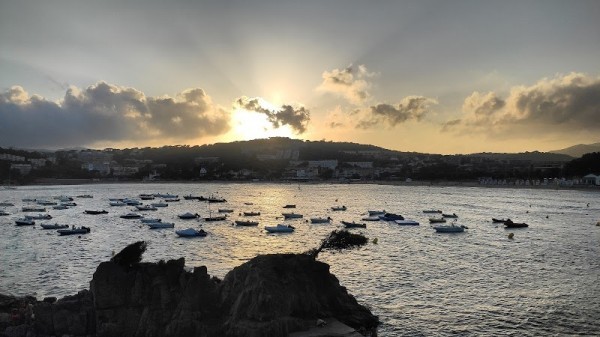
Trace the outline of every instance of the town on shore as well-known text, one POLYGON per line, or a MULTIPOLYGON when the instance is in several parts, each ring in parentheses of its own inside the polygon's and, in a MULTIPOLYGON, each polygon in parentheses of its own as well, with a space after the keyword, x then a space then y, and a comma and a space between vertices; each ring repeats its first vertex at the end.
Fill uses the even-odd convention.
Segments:
POLYGON ((318 141, 308 141, 279 137, 197 146, 165 146, 157 148, 96 149, 73 149, 49 151, 0 148, 0 180, 5 187, 12 185, 102 182, 221 181, 319 182, 388 183, 423 185, 512 186, 535 187, 598 188, 600 184, 600 152, 589 153, 577 158, 558 153, 530 152, 509 154, 503 153, 485 153, 453 155, 429 154, 388 150, 376 146, 342 142, 318 141))

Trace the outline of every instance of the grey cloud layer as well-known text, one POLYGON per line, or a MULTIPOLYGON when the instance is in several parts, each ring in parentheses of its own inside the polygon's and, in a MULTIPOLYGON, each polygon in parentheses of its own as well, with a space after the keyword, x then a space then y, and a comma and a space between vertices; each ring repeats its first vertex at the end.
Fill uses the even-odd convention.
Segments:
MULTIPOLYGON (((593 78, 584 74, 573 73, 549 79, 543 79, 528 87, 524 86, 514 87, 506 98, 501 98, 492 92, 485 94, 475 92, 464 101, 463 108, 463 117, 458 121, 450 121, 454 125, 462 125, 471 129, 489 132, 520 129, 528 133, 544 131, 563 132, 584 131, 593 132, 600 131, 600 78, 593 78)), ((445 130, 451 125, 444 125, 445 130)))
POLYGON ((80 145, 87 145, 100 141, 142 141, 156 138, 177 141, 225 133, 229 128, 229 114, 213 105, 210 99, 202 89, 189 89, 173 97, 148 97, 136 89, 120 87, 103 82, 100 82, 83 90, 69 88, 61 102, 53 102, 36 95, 30 96, 23 88, 16 86, 0 94, 0 143, 4 145, 38 147, 54 147, 80 145))
POLYGON ((262 106, 258 98, 249 98, 244 96, 237 99, 235 103, 237 106, 247 110, 265 114, 272 125, 277 128, 284 125, 289 125, 296 133, 300 134, 305 132, 309 121, 310 121, 310 112, 303 107, 295 108, 290 105, 282 105, 280 109, 274 110, 269 109, 262 106))
POLYGON ((363 65, 353 66, 351 65, 343 69, 335 69, 323 72, 322 77, 323 81, 317 89, 321 91, 335 94, 343 97, 352 103, 356 104, 360 104, 369 98, 369 94, 367 90, 370 86, 370 83, 366 79, 375 75, 368 72, 367 68, 363 65))
POLYGON ((384 103, 373 106, 371 106, 368 117, 359 122, 357 127, 365 129, 382 125, 392 126, 392 127, 410 120, 421 120, 428 112, 431 105, 437 104, 437 101, 433 99, 421 96, 409 96, 402 99, 402 101, 396 106, 384 103))

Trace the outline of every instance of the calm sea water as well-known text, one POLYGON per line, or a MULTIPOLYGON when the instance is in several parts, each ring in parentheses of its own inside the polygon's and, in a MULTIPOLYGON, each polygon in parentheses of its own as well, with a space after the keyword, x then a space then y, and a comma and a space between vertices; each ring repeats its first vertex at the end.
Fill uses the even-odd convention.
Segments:
POLYGON ((503 335, 526 336, 600 335, 600 227, 594 226, 600 219, 600 195, 594 192, 545 190, 363 185, 256 184, 142 184, 24 187, 11 191, 0 191, 0 200, 13 202, 15 207, 3 207, 13 215, 0 217, 0 292, 21 295, 32 294, 38 297, 69 295, 88 287, 96 266, 130 243, 141 239, 150 242, 144 261, 185 257, 187 267, 206 265, 212 275, 223 277, 230 269, 259 254, 304 251, 316 246, 332 229, 341 228, 339 220, 360 220, 369 209, 384 209, 421 222, 421 226, 405 227, 385 222, 369 222, 362 233, 378 242, 357 250, 320 253, 319 259, 331 265, 331 270, 358 300, 370 308, 382 321, 380 336, 435 336, 456 335, 493 336, 503 335), (140 212, 146 215, 177 223, 175 229, 200 226, 210 233, 206 238, 183 239, 176 236, 173 229, 150 230, 136 220, 120 219, 119 215, 129 212, 133 207, 109 207, 109 198, 135 197, 141 193, 168 193, 179 194, 181 200, 155 212, 140 212), (49 210, 54 219, 47 222, 90 226, 93 232, 87 235, 62 237, 38 227, 16 227, 13 220, 21 216, 22 198, 47 198, 60 195, 76 196, 81 194, 93 194, 93 199, 74 199, 78 206, 65 210, 49 210), (463 234, 437 234, 428 223, 424 209, 438 209, 459 215, 459 222, 469 227, 463 234), (284 204, 297 204, 295 212, 303 214, 305 219, 284 221, 295 225, 296 232, 289 234, 266 234, 263 227, 283 222, 281 214, 284 204), (212 223, 178 220, 177 215, 188 211, 206 216, 218 208, 234 208, 229 221, 212 223), (244 211, 261 211, 259 227, 234 227, 230 224, 244 211), (198 195, 216 194, 229 200, 224 205, 182 200, 183 194, 198 195), (491 222, 491 217, 509 217, 516 222, 528 222, 530 228, 509 230, 491 222), (333 224, 309 224, 305 220, 313 216, 333 217, 333 224), (84 209, 106 209, 111 213, 104 215, 85 215, 84 209), (332 212, 330 206, 347 205, 348 211, 332 212), (507 239, 508 233, 514 233, 514 240, 507 239))

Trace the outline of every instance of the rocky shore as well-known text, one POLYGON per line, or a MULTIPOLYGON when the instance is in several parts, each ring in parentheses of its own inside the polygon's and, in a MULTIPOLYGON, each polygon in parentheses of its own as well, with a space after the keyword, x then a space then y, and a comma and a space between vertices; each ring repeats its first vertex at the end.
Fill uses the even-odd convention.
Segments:
POLYGON ((48 298, 41 301, 31 297, 18 298, 0 295, 0 336, 21 337, 64 336, 96 336, 100 337, 123 336, 155 337, 168 336, 287 336, 292 333, 314 328, 318 322, 335 320, 363 335, 376 336, 377 318, 342 287, 336 277, 329 272, 329 266, 305 254, 275 254, 258 256, 231 271, 221 280, 210 276, 205 266, 195 268, 190 272, 184 269, 184 259, 147 263, 113 260, 101 263, 97 268, 90 283, 90 289, 60 299, 48 298))

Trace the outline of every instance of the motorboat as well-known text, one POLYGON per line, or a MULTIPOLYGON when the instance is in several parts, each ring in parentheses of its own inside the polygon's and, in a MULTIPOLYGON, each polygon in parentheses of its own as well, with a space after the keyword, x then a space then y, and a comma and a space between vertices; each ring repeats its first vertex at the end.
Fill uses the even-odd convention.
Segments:
POLYGON ((335 206, 331 207, 331 210, 334 211, 346 211, 347 209, 347 207, 345 206, 335 206))
POLYGON ((176 198, 180 197, 178 195, 174 195, 169 193, 163 194, 159 193, 155 193, 154 196, 159 198, 168 199, 172 198, 176 198))
POLYGON ((203 199, 203 197, 199 196, 194 196, 190 194, 191 195, 185 195, 183 198, 186 200, 199 200, 199 201, 203 199))
POLYGON ((152 203, 151 205, 154 207, 168 207, 168 203, 164 202, 159 202, 157 203, 152 203))
POLYGON ((286 219, 303 218, 303 216, 302 214, 298 214, 291 212, 293 213, 282 213, 283 218, 286 219))
POLYGON ((383 215, 387 212, 384 210, 368 210, 369 217, 370 216, 374 216, 383 215))
POLYGON ((69 208, 68 206, 64 204, 62 204, 58 205, 52 206, 52 209, 57 210, 64 210, 69 208))
POLYGON ((22 212, 45 212, 46 210, 47 209, 43 207, 29 206, 24 206, 26 207, 22 207, 22 212))
POLYGON ((404 218, 402 215, 391 213, 384 213, 386 214, 382 215, 379 216, 380 220, 387 221, 404 220, 404 218))
POLYGON ((160 222, 153 222, 151 223, 146 223, 147 226, 151 229, 155 229, 170 228, 174 228, 174 223, 160 222))
POLYGON ((284 205, 283 208, 289 208, 287 209, 292 208, 296 208, 296 205, 294 204, 286 204, 288 205, 284 205))
POLYGON ((78 228, 74 227, 70 229, 60 229, 56 231, 60 234, 58 235, 68 235, 85 234, 90 233, 91 229, 88 227, 82 226, 78 228))
POLYGON ((110 201, 109 205, 112 206, 124 206, 128 205, 126 203, 122 201, 117 200, 115 201, 110 201))
POLYGON ((125 200, 124 198, 122 202, 129 206, 135 206, 143 204, 139 201, 140 200, 126 198, 125 200))
POLYGON ((165 198, 164 201, 165 202, 167 203, 172 202, 178 202, 181 200, 178 198, 165 198))
POLYGON ((454 213, 450 214, 442 213, 442 217, 447 218, 458 218, 458 215, 454 213))
POLYGON ((406 220, 395 220, 394 222, 399 225, 406 226, 418 226, 419 224, 419 222, 412 220, 404 219, 406 220))
POLYGON ((85 210, 84 213, 94 215, 104 214, 108 214, 109 213, 105 210, 85 210))
POLYGON ((259 212, 249 211, 251 212, 243 212, 243 215, 246 216, 258 216, 262 214, 259 212))
POLYGON ((210 203, 223 203, 227 201, 226 199, 218 197, 208 197, 210 198, 206 198, 206 202, 207 201, 210 203))
POLYGON ((450 223, 452 224, 432 226, 436 232, 443 233, 453 233, 464 232, 465 227, 467 226, 459 225, 454 223, 450 223))
POLYGON ((129 213, 119 216, 124 219, 138 219, 143 217, 142 215, 135 213, 129 213))
POLYGON ((145 219, 140 219, 141 223, 151 223, 162 222, 162 219, 158 218, 143 218, 145 219))
POLYGON ((52 219, 52 216, 49 214, 38 214, 36 215, 25 215, 24 217, 28 219, 41 220, 47 220, 52 219))
POLYGON ((70 201, 66 202, 62 202, 60 205, 68 206, 69 207, 73 207, 78 205, 74 202, 70 201))
POLYGON ((344 228, 366 228, 366 224, 364 223, 358 223, 354 221, 351 222, 347 221, 343 221, 342 219, 341 223, 346 227, 344 228))
POLYGON ((524 223, 516 223, 509 219, 508 220, 504 222, 505 228, 523 228, 528 227, 528 224, 524 223))
POLYGON ((152 194, 139 194, 139 198, 142 200, 154 200, 155 198, 156 197, 152 194))
POLYGON ((183 237, 205 237, 208 233, 202 229, 198 230, 197 230, 193 228, 186 228, 188 229, 178 230, 175 231, 178 236, 183 237))
POLYGON ((502 219, 492 218, 492 222, 495 223, 504 223, 510 220, 511 219, 502 219))
POLYGON ((7 216, 11 214, 3 210, 0 210, 0 216, 7 216))
POLYGON ((232 213, 233 211, 233 209, 218 209, 218 213, 232 213))
POLYGON ((429 218, 429 222, 432 223, 445 223, 446 221, 446 219, 442 217, 431 217, 433 218, 429 218))
POLYGON ((155 211, 158 209, 154 206, 150 205, 136 205, 135 207, 140 211, 155 211))
POLYGON ((46 200, 37 200, 36 202, 38 205, 47 206, 57 205, 58 203, 54 201, 46 200))
POLYGON ((423 210, 422 212, 427 214, 431 214, 442 213, 442 211, 440 210, 423 210))
POLYGON ((70 226, 66 224, 61 225, 57 223, 55 224, 40 224, 41 228, 45 230, 52 230, 68 228, 70 226))
POLYGON ((379 215, 374 215, 370 216, 367 216, 362 218, 361 220, 366 221, 377 221, 381 220, 379 215))
POLYGON ((88 194, 84 194, 82 195, 78 195, 75 197, 80 198, 93 198, 93 195, 88 194))
POLYGON ((210 215, 207 217, 202 218, 206 221, 212 222, 213 221, 222 221, 226 220, 227 216, 228 215, 222 214, 224 215, 210 215))
POLYGON ((9 202, 0 202, 0 207, 10 207, 14 206, 14 204, 9 202))
POLYGON ((31 226, 35 225, 35 221, 33 219, 29 218, 20 218, 15 220, 16 226, 31 226))
POLYGON ((257 221, 249 221, 241 220, 237 220, 233 223, 237 226, 256 226, 260 223, 257 221))
POLYGON ((265 226, 265 230, 270 233, 285 233, 294 232, 295 229, 296 228, 290 225, 280 224, 275 225, 277 226, 265 226))
POLYGON ((332 220, 331 217, 324 218, 322 217, 314 217, 310 219, 310 222, 314 224, 319 223, 328 223, 332 220))
POLYGON ((179 218, 182 219, 195 219, 199 217, 199 214, 195 213, 194 214, 187 212, 186 213, 178 215, 179 218))

